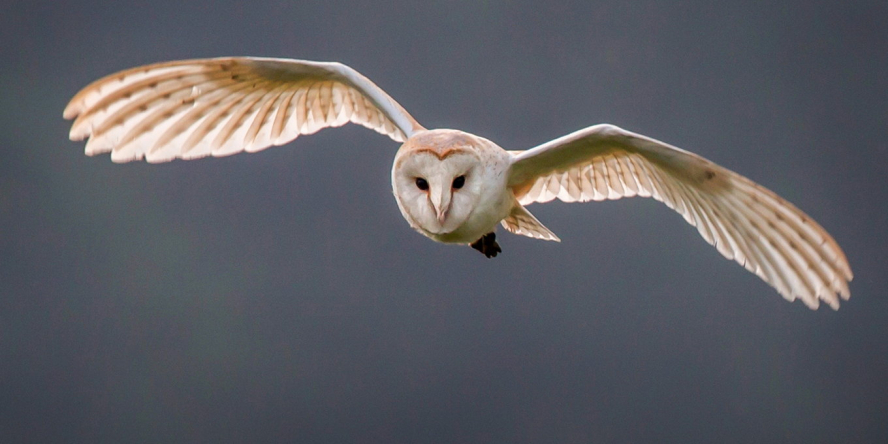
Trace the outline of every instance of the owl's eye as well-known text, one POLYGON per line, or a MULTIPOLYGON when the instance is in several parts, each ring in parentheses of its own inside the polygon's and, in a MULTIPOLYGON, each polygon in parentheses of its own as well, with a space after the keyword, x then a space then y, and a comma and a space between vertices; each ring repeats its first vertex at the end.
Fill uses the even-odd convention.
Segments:
POLYGON ((423 191, 425 191, 429 189, 429 187, 428 182, 424 179, 419 177, 415 179, 415 183, 417 187, 418 188, 423 191))
POLYGON ((452 187, 452 188, 456 189, 460 189, 464 186, 465 182, 465 175, 462 175, 457 177, 453 180, 452 187))

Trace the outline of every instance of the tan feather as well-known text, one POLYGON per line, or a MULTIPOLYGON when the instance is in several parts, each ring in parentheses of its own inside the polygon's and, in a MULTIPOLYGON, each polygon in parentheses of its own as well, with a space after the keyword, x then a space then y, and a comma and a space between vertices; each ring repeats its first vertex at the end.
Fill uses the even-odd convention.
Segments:
POLYGON ((698 156, 655 140, 608 125, 597 125, 566 136, 527 151, 515 153, 509 184, 521 205, 549 201, 556 197, 566 202, 612 199, 635 196, 650 196, 675 210, 726 258, 736 261, 771 285, 788 300, 800 299, 810 308, 817 308, 821 300, 837 310, 840 299, 849 299, 848 283, 853 275, 843 252, 828 233, 800 210, 772 192, 742 176, 698 156))
POLYGON ((161 162, 179 158, 190 159, 208 155, 223 156, 245 151, 252 152, 291 141, 300 135, 313 133, 328 127, 340 126, 350 121, 363 125, 400 142, 422 128, 401 106, 369 80, 343 64, 293 60, 242 57, 192 60, 155 64, 119 72, 94 82, 74 96, 64 111, 64 118, 75 120, 70 133, 71 140, 89 139, 85 153, 92 155, 111 151, 113 161, 122 162, 144 158, 151 162, 161 162))
POLYGON ((547 228, 532 215, 527 209, 520 205, 514 205, 509 215, 501 221, 501 225, 507 230, 515 234, 522 235, 538 239, 560 242, 560 238, 547 228))

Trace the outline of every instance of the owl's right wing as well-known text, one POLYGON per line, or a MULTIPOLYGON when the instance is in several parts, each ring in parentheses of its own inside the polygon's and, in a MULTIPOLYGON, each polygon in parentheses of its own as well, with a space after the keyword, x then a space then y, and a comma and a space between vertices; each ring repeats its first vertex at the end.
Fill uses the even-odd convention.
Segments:
POLYGON ((253 152, 290 142, 300 135, 311 134, 323 128, 341 126, 348 122, 358 123, 401 142, 423 128, 396 101, 363 75, 344 64, 268 58, 230 57, 166 62, 125 70, 94 82, 74 96, 64 111, 65 119, 76 118, 69 133, 72 140, 88 139, 85 150, 87 156, 110 152, 113 162, 125 162, 144 158, 149 162, 164 162, 177 158, 190 159, 208 156, 224 156, 244 151, 253 152))

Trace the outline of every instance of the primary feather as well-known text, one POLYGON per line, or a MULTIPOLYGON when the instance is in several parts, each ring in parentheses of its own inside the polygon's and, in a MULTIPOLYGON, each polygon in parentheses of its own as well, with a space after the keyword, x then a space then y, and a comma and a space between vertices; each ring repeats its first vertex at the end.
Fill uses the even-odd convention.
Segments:
POLYGON ((89 156, 111 151, 112 161, 123 162, 144 158, 150 162, 163 162, 178 158, 189 159, 207 156, 224 156, 243 151, 252 152, 291 141, 300 135, 311 134, 323 128, 340 126, 348 122, 357 123, 402 142, 422 127, 396 102, 367 78, 343 64, 280 59, 234 57, 161 63, 123 71, 98 80, 81 91, 71 100, 64 112, 65 119, 76 118, 70 133, 71 140, 89 139, 85 151, 89 156))
POLYGON ((509 183, 521 205, 558 199, 567 202, 613 199, 636 196, 652 197, 680 213, 688 223, 697 227, 702 237, 728 259, 733 259, 771 285, 788 300, 799 298, 811 308, 816 308, 822 299, 834 309, 839 307, 839 298, 848 299, 850 295, 847 283, 853 276, 844 254, 832 237, 813 220, 787 201, 748 179, 694 154, 655 140, 608 125, 597 125, 576 132, 526 151, 513 153, 513 163, 509 183))

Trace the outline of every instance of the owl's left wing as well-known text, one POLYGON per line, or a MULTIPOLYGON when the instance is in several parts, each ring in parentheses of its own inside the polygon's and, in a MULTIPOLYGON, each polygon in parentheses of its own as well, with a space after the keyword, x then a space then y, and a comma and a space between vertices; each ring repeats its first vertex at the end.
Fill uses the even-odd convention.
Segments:
POLYGON ((252 57, 228 57, 165 62, 131 69, 110 75, 87 86, 72 98, 62 115, 67 119, 76 118, 69 133, 72 140, 89 139, 85 149, 88 156, 110 151, 113 162, 124 162, 144 158, 150 162, 163 162, 177 158, 190 159, 208 156, 224 156, 244 151, 255 152, 273 145, 282 145, 301 135, 311 134, 323 128, 340 126, 349 122, 358 123, 401 142, 422 127, 390 96, 368 79, 353 69, 341 63, 252 57))
POLYGON ((813 310, 823 300, 836 310, 839 305, 838 295, 847 300, 850 295, 847 283, 853 276, 843 251, 829 234, 808 216, 779 196, 746 178, 694 154, 653 139, 626 131, 611 125, 597 125, 573 133, 526 151, 514 152, 508 184, 521 205, 557 199, 567 202, 613 199, 636 196, 653 197, 683 215, 686 221, 697 228, 702 237, 728 259, 733 259, 771 285, 787 300, 799 298, 813 310))

